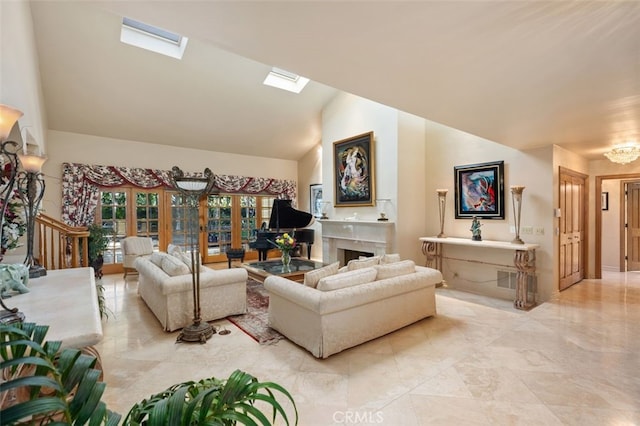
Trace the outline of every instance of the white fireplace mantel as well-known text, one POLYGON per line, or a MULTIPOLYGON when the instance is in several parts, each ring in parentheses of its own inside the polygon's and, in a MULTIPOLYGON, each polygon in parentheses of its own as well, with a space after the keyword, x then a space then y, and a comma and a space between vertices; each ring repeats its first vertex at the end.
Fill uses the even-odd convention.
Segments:
POLYGON ((339 220, 320 220, 322 228, 323 252, 323 262, 330 263, 337 261, 344 261, 340 253, 345 250, 351 250, 372 253, 377 256, 382 254, 395 252, 395 223, 388 221, 339 220))

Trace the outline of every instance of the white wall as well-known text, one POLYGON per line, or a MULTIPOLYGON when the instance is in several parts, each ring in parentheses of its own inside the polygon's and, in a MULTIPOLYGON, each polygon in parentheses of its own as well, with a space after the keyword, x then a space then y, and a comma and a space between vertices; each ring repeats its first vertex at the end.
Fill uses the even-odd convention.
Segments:
MULTIPOLYGON (((397 162, 398 115, 397 110, 353 95, 343 93, 335 97, 323 111, 322 128, 322 142, 323 146, 322 161, 322 172, 323 194, 327 200, 334 202, 335 198, 333 167, 333 143, 354 136, 371 131, 374 131, 375 167, 375 199, 383 198, 391 199, 390 219, 395 221, 396 217, 398 180, 397 176, 398 160, 397 162)), ((329 218, 336 220, 351 216, 357 212, 360 220, 376 220, 378 216, 377 207, 331 207, 328 212, 329 218)))
MULTIPOLYGON (((521 238, 528 243, 535 243, 541 246, 536 252, 536 260, 538 283, 538 296, 541 301, 550 299, 556 290, 553 279, 555 265, 553 259, 552 161, 552 149, 548 148, 528 151, 519 151, 434 122, 427 121, 427 166, 423 177, 427 183, 427 208, 425 216, 428 235, 433 236, 439 234, 439 216, 436 189, 448 188, 444 230, 447 236, 471 239, 470 219, 455 219, 455 191, 454 170, 456 166, 504 160, 505 166, 504 186, 505 190, 505 220, 481 220, 483 240, 511 241, 515 235, 510 231, 514 221, 512 202, 509 187, 513 185, 524 185, 521 220, 521 227, 541 228, 543 235, 521 233, 521 238)), ((450 287, 512 299, 515 293, 497 287, 496 270, 509 270, 502 267, 446 259, 444 263, 444 273, 450 287)), ((499 250, 503 253, 486 252, 484 262, 507 266, 513 265, 513 252, 499 250)), ((447 245, 445 256, 461 259, 471 257, 477 259, 477 249, 459 248, 447 245)))
POLYGON ((43 207, 49 215, 59 219, 61 211, 61 183, 62 163, 67 162, 100 165, 112 165, 169 170, 176 164, 184 171, 200 172, 208 167, 216 174, 223 174, 293 180, 297 181, 297 161, 274 159, 182 148, 141 142, 121 140, 55 131, 48 131, 49 160, 42 167, 47 179, 47 187, 43 203, 43 207))
MULTIPOLYGON (((540 244, 537 254, 538 300, 548 300, 556 290, 553 279, 555 264, 553 260, 553 180, 552 165, 553 151, 551 147, 523 152, 351 95, 344 94, 337 97, 325 110, 323 117, 323 185, 330 189, 324 193, 333 197, 333 142, 362 133, 373 130, 376 143, 376 157, 377 199, 391 198, 390 219, 396 222, 397 248, 403 258, 410 258, 422 265, 425 260, 418 240, 419 236, 436 235, 439 231, 439 218, 436 189, 449 188, 444 232, 448 235, 471 239, 469 219, 454 219, 454 166, 502 160, 505 164, 505 220, 484 220, 482 230, 484 240, 510 241, 514 237, 509 228, 514 224, 509 185, 525 185, 521 222, 522 226, 541 230, 541 235, 521 235, 526 242, 540 244)), ((450 286, 513 300, 516 292, 497 288, 496 266, 450 260, 445 263, 444 273, 450 286)), ((331 219, 345 219, 356 211, 362 220, 375 220, 377 213, 375 207, 357 208, 333 208, 329 215, 331 219)), ((480 253, 491 263, 513 268, 513 252, 500 250, 498 253, 480 253)), ((446 247, 450 257, 476 257, 479 253, 463 249, 446 247)))
POLYGON ((21 0, 17 1, 0 1, 0 103, 8 105, 18 109, 24 113, 23 117, 18 121, 21 129, 28 129, 39 146, 41 152, 45 152, 45 129, 47 128, 42 98, 38 61, 32 25, 31 9, 28 1, 21 0))
MULTIPOLYGON (((310 212, 310 185, 319 183, 322 184, 322 164, 323 148, 320 142, 318 145, 313 148, 302 158, 298 161, 298 209, 308 212, 310 212)), ((322 235, 320 222, 316 221, 309 227, 315 231, 315 240, 311 254, 312 259, 322 260, 322 235)))

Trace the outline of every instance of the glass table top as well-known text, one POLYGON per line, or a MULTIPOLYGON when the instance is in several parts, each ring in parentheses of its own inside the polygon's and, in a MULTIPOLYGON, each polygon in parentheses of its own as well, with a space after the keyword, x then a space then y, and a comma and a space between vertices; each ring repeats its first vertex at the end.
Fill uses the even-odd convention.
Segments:
POLYGON ((263 271, 269 274, 276 275, 282 275, 294 273, 303 273, 326 266, 322 262, 318 262, 301 258, 292 258, 288 270, 284 269, 281 259, 253 262, 246 264, 246 266, 263 271))

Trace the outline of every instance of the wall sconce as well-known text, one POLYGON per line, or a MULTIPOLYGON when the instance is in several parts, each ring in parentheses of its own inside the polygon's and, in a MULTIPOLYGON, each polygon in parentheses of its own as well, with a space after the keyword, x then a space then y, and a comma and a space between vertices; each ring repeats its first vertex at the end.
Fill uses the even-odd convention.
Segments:
POLYGON ((24 264, 29 267, 29 278, 35 278, 46 275, 46 269, 39 264, 33 255, 35 231, 35 219, 38 214, 39 207, 45 191, 45 185, 44 176, 41 172, 42 167, 47 158, 39 156, 27 154, 18 154, 23 169, 17 174, 16 181, 17 188, 24 205, 27 225, 27 253, 24 264))
POLYGON ((635 161, 640 155, 640 146, 634 143, 628 143, 628 144, 620 146, 615 147, 608 152, 604 153, 604 156, 608 158, 611 161, 618 164, 626 164, 635 161))
POLYGON ((189 209, 189 236, 191 248, 191 258, 192 290, 194 305, 193 320, 192 324, 183 328, 177 339, 177 342, 194 342, 205 343, 215 332, 214 328, 208 323, 201 320, 200 297, 200 257, 199 234, 198 211, 198 204, 200 197, 206 194, 210 194, 214 183, 214 175, 208 167, 204 171, 204 177, 191 177, 185 176, 181 169, 176 166, 174 166, 170 175, 173 186, 177 190, 182 194, 186 196, 186 202, 189 209))

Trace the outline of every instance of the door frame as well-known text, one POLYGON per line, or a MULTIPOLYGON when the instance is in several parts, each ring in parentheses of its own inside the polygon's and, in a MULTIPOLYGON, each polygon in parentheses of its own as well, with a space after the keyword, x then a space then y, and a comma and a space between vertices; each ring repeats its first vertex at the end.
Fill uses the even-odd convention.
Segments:
POLYGON ((628 173, 624 174, 607 175, 595 176, 595 208, 596 209, 595 216, 595 247, 594 278, 598 279, 602 279, 602 202, 600 194, 602 193, 602 181, 609 179, 629 179, 633 180, 640 179, 640 173, 628 173))

